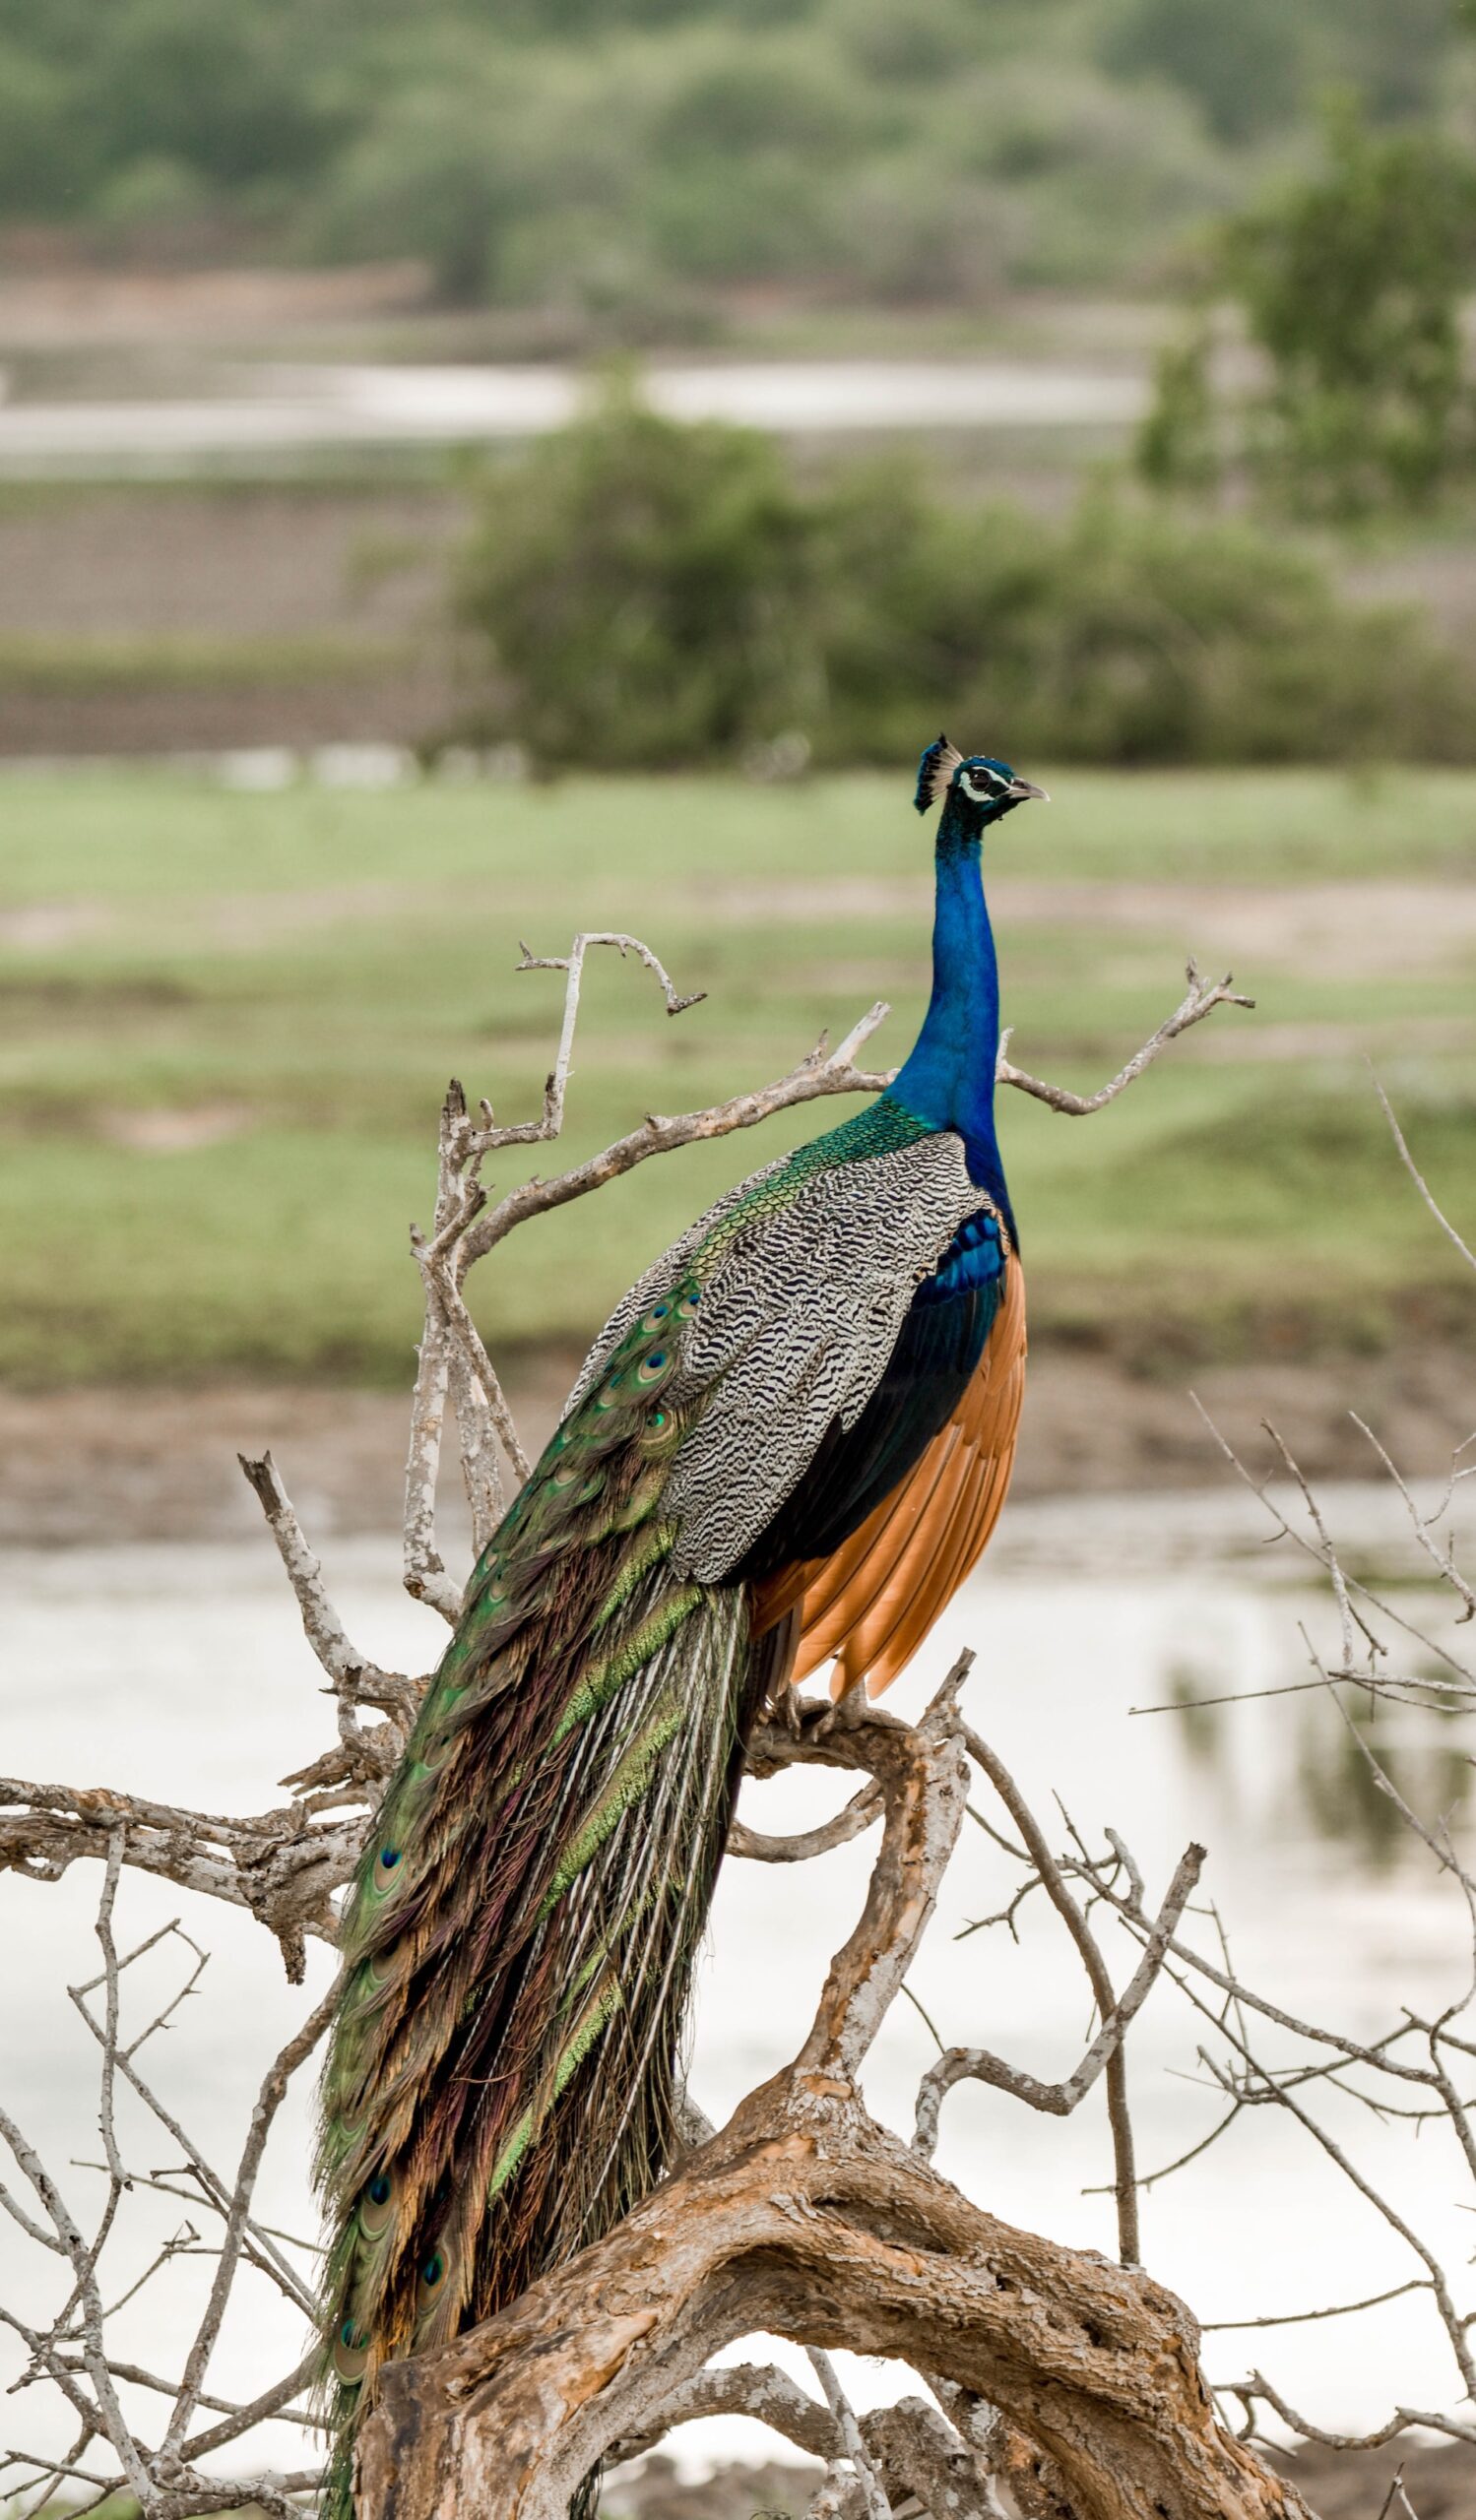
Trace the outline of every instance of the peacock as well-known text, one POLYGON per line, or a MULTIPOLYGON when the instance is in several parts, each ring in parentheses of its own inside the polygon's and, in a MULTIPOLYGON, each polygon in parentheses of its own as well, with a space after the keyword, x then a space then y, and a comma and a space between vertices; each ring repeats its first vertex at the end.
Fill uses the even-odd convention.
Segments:
POLYGON ((318 2174, 334 2228, 324 2289, 334 2441, 330 2509, 351 2509, 353 2440, 383 2366, 486 2319, 619 2219, 661 2176, 674 2145, 683 2012, 752 1723, 792 1680, 833 1662, 833 1689, 885 1687, 902 1669, 988 1543, 1010 1477, 1024 1381, 1025 1316, 1018 1239, 995 1129, 999 981, 980 870, 984 830, 1044 791, 992 756, 963 756, 942 735, 922 755, 915 798, 920 814, 938 803, 931 996, 917 1042, 889 1089, 843 1124, 758 1170, 710 1209, 637 1281, 595 1341, 548 1445, 474 1569, 460 1620, 386 1794, 344 1915, 344 1984, 323 2083, 318 2174))

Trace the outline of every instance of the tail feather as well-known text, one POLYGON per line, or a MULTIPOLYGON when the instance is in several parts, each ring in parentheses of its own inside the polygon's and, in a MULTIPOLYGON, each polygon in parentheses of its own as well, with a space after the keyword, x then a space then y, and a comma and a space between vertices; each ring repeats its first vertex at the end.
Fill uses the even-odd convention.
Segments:
POLYGON ((478 1567, 461 1624, 430 1689, 355 1880, 343 1930, 347 1983, 323 2085, 318 2173, 337 2222, 324 2290, 338 2447, 328 2502, 347 2511, 353 2435, 384 2363, 492 2315, 541 2274, 608 2228, 660 2176, 674 2141, 679 2041, 687 1986, 731 1812, 744 1735, 774 1649, 750 1650, 747 1588, 679 1578, 670 1564, 674 1533, 658 1513, 668 1468, 690 1416, 662 1398, 672 1359, 656 1313, 634 1323, 601 1382, 562 1426, 478 1567))

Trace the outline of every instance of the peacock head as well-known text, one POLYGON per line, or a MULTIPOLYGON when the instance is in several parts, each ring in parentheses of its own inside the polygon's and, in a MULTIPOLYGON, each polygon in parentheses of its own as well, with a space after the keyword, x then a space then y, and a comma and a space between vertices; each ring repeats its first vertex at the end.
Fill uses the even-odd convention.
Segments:
POLYGON ((1049 801, 1047 790, 1016 775, 1009 765, 996 758, 983 755, 964 756, 942 733, 921 756, 915 799, 920 815, 944 798, 951 800, 952 819, 974 833, 999 820, 1024 801, 1049 801))

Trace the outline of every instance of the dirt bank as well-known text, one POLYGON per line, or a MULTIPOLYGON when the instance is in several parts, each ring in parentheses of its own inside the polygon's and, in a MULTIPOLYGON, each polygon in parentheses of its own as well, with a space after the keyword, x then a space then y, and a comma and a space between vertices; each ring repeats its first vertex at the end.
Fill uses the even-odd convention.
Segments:
MULTIPOLYGON (((257 1510, 236 1469, 235 1452, 272 1449, 313 1534, 389 1530, 398 1523, 407 1418, 406 1396, 316 1388, 224 1383, 194 1390, 114 1387, 46 1393, 0 1392, 0 1544, 19 1545, 244 1536, 258 1528, 257 1510)), ((1453 1346, 1368 1358, 1209 1368, 1194 1377, 1203 1405, 1250 1460, 1266 1460, 1261 1418, 1274 1421, 1309 1474, 1321 1478, 1377 1475, 1377 1465, 1348 1413, 1356 1408, 1410 1476, 1440 1476, 1476 1418, 1476 1385, 1468 1354, 1453 1346)), ((1033 1357, 1016 1486, 1023 1495, 1216 1485, 1226 1471, 1184 1384, 1142 1381, 1109 1357, 1039 1347, 1033 1357)), ((531 1447, 546 1435, 578 1362, 574 1354, 544 1353, 521 1360, 509 1375, 512 1401, 531 1447)))

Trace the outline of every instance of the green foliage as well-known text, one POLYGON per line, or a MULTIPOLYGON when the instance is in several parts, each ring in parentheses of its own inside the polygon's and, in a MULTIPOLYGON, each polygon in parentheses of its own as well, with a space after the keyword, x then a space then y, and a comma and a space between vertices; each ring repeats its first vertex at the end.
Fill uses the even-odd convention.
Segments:
POLYGON ((896 300, 976 304, 1002 281, 1119 282, 1160 269, 1166 240, 1246 198, 1262 139, 1330 77, 1354 81, 1382 114, 1437 102, 1452 33, 1444 0, 1308 0, 1296 11, 1275 0, 0 0, 0 219, 69 219, 156 251, 172 220, 186 241, 207 210, 213 234, 255 252, 424 255, 448 298, 629 312, 631 333, 736 283, 790 281, 896 300))
POLYGON ((382 110, 346 148, 309 233, 314 249, 347 259, 413 254, 428 262, 443 296, 473 300, 490 292, 501 229, 520 198, 517 97, 474 75, 450 93, 439 83, 413 76, 395 83, 382 110))
POLYGON ((0 33, 0 216, 11 218, 58 215, 66 208, 70 133, 68 129, 69 94, 64 74, 50 62, 23 48, 0 33))
POLYGON ((1223 468, 1220 426, 1210 369, 1212 338, 1207 327, 1197 326, 1183 338, 1164 345, 1155 357, 1153 402, 1138 433, 1135 451, 1137 467, 1143 477, 1157 489, 1209 491, 1218 483, 1223 468))
POLYGON ((1207 334, 1200 325, 1159 360, 1155 406, 1138 443, 1138 467, 1158 485, 1205 485, 1219 467, 1218 437, 1239 432, 1241 460, 1267 490, 1303 512, 1344 516, 1426 501, 1476 457, 1476 406, 1465 372, 1460 307, 1476 267, 1476 170, 1468 157, 1429 129, 1377 134, 1347 96, 1328 110, 1325 165, 1221 228, 1206 287, 1236 302, 1245 331, 1264 360, 1267 383, 1215 425, 1207 334))
POLYGON ((1028 728, 1035 746, 1079 759, 1131 762, 1465 757, 1472 740, 1466 676, 1454 660, 1432 649, 1415 617, 1389 607, 1360 609, 1338 597, 1319 562, 1242 524, 1193 524, 1104 497, 1089 497, 1068 524, 1048 536, 1014 519, 1015 568, 1000 564, 1010 536, 999 511, 981 522, 978 578, 988 589, 988 615, 979 622, 985 669, 969 694, 973 708, 1028 728))
POLYGON ((1225 274, 1274 373, 1261 463, 1284 470, 1301 497, 1348 510, 1372 506, 1390 495, 1410 503, 1429 495, 1472 451, 1470 396, 1464 379, 1459 305, 1476 264, 1476 171, 1466 157, 1428 131, 1375 136, 1349 103, 1329 117, 1327 168, 1265 209, 1232 223, 1225 240, 1225 274))
POLYGON ((1403 117, 1433 111, 1440 104, 1442 77, 1462 15, 1451 0, 1401 0, 1395 9, 1384 0, 1336 0, 1335 8, 1313 13, 1320 19, 1315 55, 1322 88, 1345 84, 1361 96, 1375 118, 1403 117))
POLYGON ((1124 14, 1110 25, 1103 49, 1107 65, 1129 76, 1165 76, 1193 96, 1211 129, 1224 140, 1239 143, 1291 120, 1298 111, 1307 64, 1309 20, 1279 0, 1239 0, 1228 8, 1222 0, 1133 0, 1124 14))
POLYGON ((326 94, 302 91, 297 78, 297 49, 283 0, 243 7, 235 0, 130 0, 127 8, 102 12, 91 39, 81 102, 100 164, 114 170, 136 158, 170 158, 195 167, 221 186, 246 185, 265 176, 303 173, 316 162, 335 129, 326 94))
POLYGON ((615 394, 588 419, 545 440, 492 475, 461 579, 462 611, 494 639, 510 724, 550 764, 592 760, 614 766, 680 763, 732 750, 783 727, 806 696, 805 596, 810 567, 806 507, 790 485, 777 447, 759 434, 712 423, 682 429, 615 394))
POLYGON ((1019 749, 1104 762, 1333 759, 1355 754, 1470 758, 1475 737, 1461 675, 1408 616, 1345 603, 1313 558, 1243 525, 1191 522, 1094 491, 1065 522, 1050 523, 999 503, 968 510, 942 502, 917 469, 895 462, 858 467, 813 489, 792 480, 775 446, 752 431, 668 422, 618 392, 587 416, 490 474, 458 584, 462 615, 488 645, 490 669, 480 730, 524 741, 545 765, 654 766, 734 757, 786 733, 800 732, 821 760, 905 758, 922 724, 1007 724, 1019 749))
POLYGON ((1305 117, 1311 101, 1330 87, 1345 86, 1359 95, 1376 119, 1398 118, 1439 109, 1443 77, 1461 11, 1448 0, 1312 0, 1290 9, 1280 0, 1239 0, 1231 7, 1214 0, 1124 0, 1102 14, 1098 56, 1116 76, 1170 82, 1194 100, 1211 132, 1232 145, 1243 146, 1305 117))

